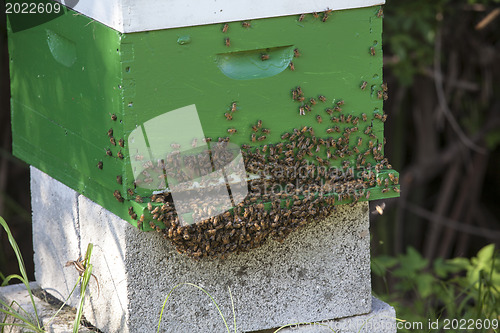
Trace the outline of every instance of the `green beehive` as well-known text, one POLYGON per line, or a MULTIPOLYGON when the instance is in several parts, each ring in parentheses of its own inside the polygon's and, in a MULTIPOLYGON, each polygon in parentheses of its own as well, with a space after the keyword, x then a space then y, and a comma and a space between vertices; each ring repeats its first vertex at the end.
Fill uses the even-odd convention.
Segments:
MULTIPOLYGON (((193 9, 184 3, 139 6, 135 9, 114 7, 111 15, 103 15, 90 0, 79 2, 74 11, 62 6, 58 17, 48 17, 29 27, 30 15, 9 14, 9 45, 11 73, 13 149, 15 155, 45 172, 143 230, 161 229, 182 251, 200 257, 200 241, 204 238, 203 248, 218 248, 209 242, 217 239, 224 249, 211 251, 217 254, 256 247, 269 235, 280 240, 307 221, 328 215, 332 205, 399 196, 398 175, 384 158, 383 107, 386 91, 382 78, 382 12, 378 2, 362 6, 343 1, 326 3, 317 8, 298 3, 284 11, 275 3, 244 11, 229 2, 216 8, 193 9), (245 162, 243 177, 233 177, 227 167, 220 175, 223 190, 231 193, 230 200, 212 211, 189 204, 193 211, 202 209, 209 219, 196 219, 185 212, 177 217, 169 190, 173 187, 221 168, 238 156, 245 162), (201 160, 215 158, 218 148, 227 150, 224 159, 209 162, 207 170, 202 170, 201 160), (227 236, 195 236, 206 229, 227 236), (227 220, 231 219, 232 227, 216 227, 227 220), (244 196, 237 200, 235 185, 244 196), (124 16, 134 10, 140 12, 130 17, 124 16), (248 232, 228 232, 241 230, 243 224, 248 232), (118 10, 122 16, 117 19, 113 13, 118 10), (291 191, 283 189, 292 182, 291 191)), ((186 191, 201 191, 211 187, 200 181, 186 191)))

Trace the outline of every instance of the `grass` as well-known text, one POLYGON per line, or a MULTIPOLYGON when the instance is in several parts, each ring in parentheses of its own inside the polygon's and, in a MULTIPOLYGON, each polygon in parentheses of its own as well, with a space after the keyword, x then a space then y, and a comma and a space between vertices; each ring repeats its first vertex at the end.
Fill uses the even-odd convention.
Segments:
MULTIPOLYGON (((6 286, 12 280, 19 280, 24 284, 29 296, 34 316, 15 301, 10 304, 0 300, 0 312, 5 315, 3 322, 0 322, 0 333, 3 333, 6 326, 15 326, 38 333, 44 333, 46 332, 39 317, 35 301, 33 292, 30 287, 23 259, 19 248, 7 224, 4 219, 0 216, 0 224, 7 233, 9 242, 15 253, 19 266, 20 274, 13 274, 6 276, 0 273, 0 277, 3 281, 1 286, 6 286), (10 318, 12 322, 6 322, 10 318)), ((92 273, 92 264, 90 264, 90 258, 93 246, 89 243, 83 263, 85 269, 79 277, 69 296, 50 319, 47 324, 53 321, 66 304, 81 280, 81 297, 73 325, 73 333, 77 333, 80 327, 81 318, 82 318, 85 295, 92 273)))

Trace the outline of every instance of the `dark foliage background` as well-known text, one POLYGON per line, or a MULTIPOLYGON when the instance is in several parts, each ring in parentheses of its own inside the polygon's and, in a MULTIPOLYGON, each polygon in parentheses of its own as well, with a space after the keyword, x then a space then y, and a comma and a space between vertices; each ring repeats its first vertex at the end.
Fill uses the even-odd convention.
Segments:
MULTIPOLYGON (((372 255, 395 255, 406 252, 408 246, 414 247, 427 259, 474 256, 480 248, 490 243, 500 244, 500 207, 498 203, 500 183, 500 23, 500 0, 387 0, 384 10, 384 75, 389 87, 389 99, 385 105, 385 111, 389 116, 386 126, 386 153, 395 170, 400 171, 401 198, 386 201, 387 207, 383 216, 372 216, 372 255)), ((33 278, 30 195, 28 166, 11 156, 11 142, 9 100, 9 77, 5 17, 1 16, 0 21, 0 214, 9 224, 23 252, 27 268, 33 278)), ((8 243, 5 233, 0 231, 0 273, 9 274, 17 271, 17 263, 8 243)), ((374 279, 374 290, 378 293, 390 292, 389 283, 374 279)))

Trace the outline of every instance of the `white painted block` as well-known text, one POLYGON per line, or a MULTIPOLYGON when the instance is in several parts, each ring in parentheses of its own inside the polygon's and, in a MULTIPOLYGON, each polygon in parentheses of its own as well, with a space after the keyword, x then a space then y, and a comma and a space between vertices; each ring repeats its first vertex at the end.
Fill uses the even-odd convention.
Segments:
POLYGON ((339 10, 366 7, 384 4, 386 0, 315 0, 311 1, 289 0, 277 0, 273 1, 263 0, 212 0, 196 1, 174 0, 165 1, 161 0, 82 0, 78 1, 72 0, 56 0, 85 15, 118 31, 126 33, 153 30, 246 20, 283 16, 325 11, 326 9, 339 10))

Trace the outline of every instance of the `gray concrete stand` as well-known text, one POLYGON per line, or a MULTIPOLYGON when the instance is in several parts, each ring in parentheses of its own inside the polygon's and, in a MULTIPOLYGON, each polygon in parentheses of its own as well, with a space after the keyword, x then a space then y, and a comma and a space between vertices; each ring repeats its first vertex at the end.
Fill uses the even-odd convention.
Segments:
MULTIPOLYGON (((91 281, 85 316, 94 325, 106 332, 155 332, 163 302, 171 289, 179 283, 188 282, 204 288, 217 302, 229 326, 233 323, 229 286, 234 300, 237 325, 240 331, 254 331, 297 322, 314 322, 369 313, 372 307, 369 248, 369 211, 367 203, 360 203, 354 207, 342 206, 328 219, 314 223, 292 234, 282 243, 270 240, 260 248, 222 260, 218 259, 196 261, 177 253, 173 246, 156 232, 141 232, 110 212, 40 171, 32 167, 33 229, 35 276, 39 285, 60 299, 65 298, 77 279, 77 271, 72 267, 64 267, 66 261, 75 259, 86 250, 88 243, 93 243, 92 264, 101 289, 98 295, 95 279, 91 281)), ((225 325, 210 298, 196 287, 184 285, 173 291, 166 305, 161 324, 161 332, 225 332, 225 325)), ((76 304, 76 297, 70 304, 76 304)))

